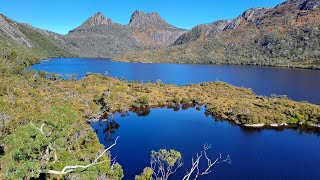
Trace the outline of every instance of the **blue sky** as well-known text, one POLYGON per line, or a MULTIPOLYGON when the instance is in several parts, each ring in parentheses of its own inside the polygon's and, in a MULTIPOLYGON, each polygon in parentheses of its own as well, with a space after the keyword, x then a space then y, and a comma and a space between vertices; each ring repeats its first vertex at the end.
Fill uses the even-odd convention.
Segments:
POLYGON ((65 34, 70 30, 78 26, 93 14, 100 11, 106 16, 121 24, 128 24, 131 15, 136 9, 148 12, 157 12, 168 22, 178 27, 189 29, 198 24, 207 23, 222 19, 233 19, 247 9, 253 7, 273 7, 285 0, 0 0, 0 12, 19 22, 26 22, 36 27, 53 31, 58 33, 65 34))

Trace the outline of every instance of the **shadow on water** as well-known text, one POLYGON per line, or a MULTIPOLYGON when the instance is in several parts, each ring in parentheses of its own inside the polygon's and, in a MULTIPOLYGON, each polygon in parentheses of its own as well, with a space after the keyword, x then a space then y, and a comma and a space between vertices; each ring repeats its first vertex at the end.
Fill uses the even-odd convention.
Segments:
POLYGON ((115 138, 116 138, 114 135, 116 132, 120 127, 120 125, 114 120, 113 119, 111 120, 106 119, 106 120, 96 122, 97 124, 97 128, 95 128, 95 132, 98 133, 99 133, 100 130, 102 130, 104 136, 103 140, 111 144, 115 142, 115 138))

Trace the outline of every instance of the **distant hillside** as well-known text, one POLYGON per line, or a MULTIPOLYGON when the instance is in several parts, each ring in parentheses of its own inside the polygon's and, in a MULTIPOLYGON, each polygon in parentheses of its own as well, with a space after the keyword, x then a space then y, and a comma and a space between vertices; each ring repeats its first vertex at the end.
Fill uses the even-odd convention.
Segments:
POLYGON ((26 50, 33 51, 43 55, 44 56, 57 56, 55 57, 64 56, 76 56, 68 50, 69 49, 66 45, 61 35, 51 32, 38 29, 31 26, 27 24, 18 23, 4 15, 0 15, 0 33, 2 44, 5 44, 6 48, 18 49, 19 46, 26 50))
POLYGON ((169 24, 156 13, 152 13, 148 14, 141 11, 136 11, 132 16, 129 25, 122 25, 114 22, 99 12, 91 17, 80 26, 72 30, 66 35, 61 35, 48 31, 39 29, 27 24, 19 23, 3 15, 0 16, 0 35, 1 39, 7 47, 13 48, 19 46, 23 49, 41 54, 44 57, 80 56, 81 57, 113 57, 120 54, 135 52, 140 52, 146 50, 154 49, 170 45, 177 40, 179 36, 186 31, 178 28, 177 28, 169 24))
POLYGON ((65 57, 78 56, 70 50, 66 45, 63 39, 58 34, 51 32, 38 29, 26 24, 18 23, 7 17, 3 15, 0 15, 0 70, 3 74, 12 72, 17 73, 22 72, 21 69, 31 64, 37 63, 41 59, 49 57, 65 57))
POLYGON ((209 24, 199 25, 179 37, 170 47, 141 53, 134 53, 118 57, 117 60, 124 61, 153 62, 169 62, 192 63, 238 64, 260 65, 287 66, 311 68, 320 68, 320 62, 320 0, 290 0, 284 2, 273 8, 255 8, 247 10, 237 18, 233 20, 223 21, 219 21, 209 24))
POLYGON ((185 32, 185 31, 174 27, 163 20, 158 13, 153 13, 147 14, 140 11, 135 11, 131 17, 130 23, 127 25, 122 25, 114 22, 110 19, 107 18, 100 12, 91 17, 80 26, 71 31, 65 38, 69 47, 76 50, 80 56, 89 57, 113 57, 116 55, 133 52, 140 52, 144 50, 158 48, 172 44, 179 36, 185 32))

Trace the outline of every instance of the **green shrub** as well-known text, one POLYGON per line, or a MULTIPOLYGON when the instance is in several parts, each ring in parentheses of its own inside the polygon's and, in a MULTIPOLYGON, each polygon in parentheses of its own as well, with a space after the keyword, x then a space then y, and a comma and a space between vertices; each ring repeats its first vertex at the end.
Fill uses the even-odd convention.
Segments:
POLYGON ((295 124, 299 122, 301 122, 305 121, 305 117, 302 115, 298 113, 295 113, 290 119, 290 123, 295 124))
POLYGON ((135 101, 136 103, 142 105, 140 106, 145 106, 149 105, 150 101, 149 97, 145 96, 141 96, 143 97, 140 97, 135 101))
POLYGON ((180 103, 181 101, 179 97, 176 97, 172 99, 172 102, 175 103, 180 103))

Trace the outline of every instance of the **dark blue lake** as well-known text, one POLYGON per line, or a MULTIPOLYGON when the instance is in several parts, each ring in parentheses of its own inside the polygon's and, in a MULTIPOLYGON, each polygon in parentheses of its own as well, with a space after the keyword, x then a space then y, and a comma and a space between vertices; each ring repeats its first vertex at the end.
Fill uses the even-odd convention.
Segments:
MULTIPOLYGON (((202 107, 200 111, 192 108, 175 112, 171 109, 152 109, 148 116, 139 116, 131 111, 128 116, 123 117, 119 114, 115 115, 114 122, 110 123, 102 122, 92 123, 93 128, 95 129, 100 140, 104 145, 109 146, 113 139, 120 135, 117 145, 111 151, 113 157, 117 157, 117 161, 122 165, 125 172, 125 179, 133 179, 136 174, 140 174, 145 166, 149 166, 150 151, 164 148, 178 150, 183 154, 184 166, 170 179, 180 179, 191 168, 191 158, 201 151, 205 143, 212 144, 213 148, 209 153, 212 158, 217 157, 218 153, 224 155, 231 154, 232 164, 223 164, 215 166, 213 173, 203 179, 316 179, 320 179, 319 165, 320 161, 320 133, 316 131, 309 132, 292 129, 277 130, 271 129, 259 130, 245 129, 235 125, 206 116, 202 107)), ((223 81, 238 86, 242 86, 253 89, 258 95, 285 94, 292 99, 300 101, 308 101, 313 103, 320 104, 320 71, 296 69, 261 67, 238 66, 200 65, 174 64, 155 64, 125 63, 115 62, 105 59, 67 58, 59 58, 33 65, 31 69, 53 72, 60 74, 78 74, 78 78, 82 77, 88 72, 103 73, 107 70, 109 75, 119 78, 123 77, 128 80, 149 81, 154 82, 160 78, 164 83, 185 84, 213 81, 223 81)))
POLYGON ((271 94, 286 95, 290 98, 299 101, 306 101, 320 105, 320 71, 299 69, 278 68, 249 66, 234 66, 212 65, 174 64, 155 64, 114 62, 110 60, 106 59, 74 58, 55 58, 32 66, 32 69, 39 70, 43 70, 49 72, 54 72, 58 74, 78 74, 78 78, 82 77, 88 72, 99 73, 104 74, 106 70, 110 76, 121 78, 128 80, 149 81, 154 82, 159 79, 165 83, 170 83, 182 85, 193 83, 197 83, 213 81, 221 81, 241 87, 252 88, 256 94, 270 96, 271 94))
MULTIPOLYGON (((251 130, 242 128, 224 121, 218 121, 211 117, 204 114, 204 107, 199 112, 194 108, 190 108, 186 110, 173 111, 173 109, 151 109, 149 116, 141 117, 134 113, 129 113, 129 116, 121 117, 120 114, 116 114, 114 120, 119 126, 118 129, 110 127, 116 127, 113 123, 100 122, 92 123, 93 127, 96 131, 100 140, 105 146, 109 146, 116 137, 120 136, 117 144, 111 151, 113 157, 117 157, 117 161, 122 165, 125 172, 125 179, 134 179, 135 174, 140 174, 143 170, 143 168, 149 166, 150 154, 151 150, 158 150, 163 148, 170 149, 174 149, 181 152, 183 157, 184 165, 171 179, 181 179, 191 167, 191 158, 201 151, 205 143, 212 144, 213 148, 209 153, 210 157, 217 157, 219 152, 223 155, 231 154, 232 164, 221 164, 214 167, 214 171, 209 175, 204 177, 204 179, 257 179, 261 180, 268 179, 320 179, 319 163, 320 161, 320 132, 311 134, 297 130, 290 129, 280 130, 251 130)), ((205 165, 205 160, 201 165, 205 165)))

